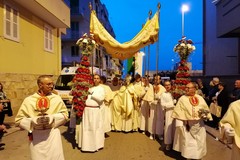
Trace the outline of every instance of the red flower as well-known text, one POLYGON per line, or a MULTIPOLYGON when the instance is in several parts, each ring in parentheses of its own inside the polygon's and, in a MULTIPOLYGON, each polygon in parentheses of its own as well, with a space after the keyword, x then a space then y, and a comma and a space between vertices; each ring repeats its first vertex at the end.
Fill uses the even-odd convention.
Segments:
POLYGON ((78 100, 75 96, 73 99, 74 104, 75 103, 79 101, 78 100))
POLYGON ((83 113, 84 112, 79 111, 79 113, 78 111, 76 115, 79 117, 81 117, 83 113))
POLYGON ((90 66, 90 63, 89 62, 85 62, 85 66, 88 67, 90 66))
POLYGON ((192 40, 190 39, 188 40, 187 41, 188 44, 193 44, 192 40))
POLYGON ((82 60, 87 61, 88 59, 88 57, 87 56, 84 56, 83 55, 82 60))
POLYGON ((82 93, 80 92, 79 91, 77 95, 78 97, 82 96, 82 93))

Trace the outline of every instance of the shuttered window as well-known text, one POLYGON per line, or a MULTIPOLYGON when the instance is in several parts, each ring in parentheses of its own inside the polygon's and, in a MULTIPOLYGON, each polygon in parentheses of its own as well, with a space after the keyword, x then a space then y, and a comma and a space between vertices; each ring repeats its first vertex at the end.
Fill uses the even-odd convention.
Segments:
POLYGON ((15 41, 19 41, 19 12, 15 9, 10 6, 11 5, 5 4, 4 5, 4 37, 15 41))
POLYGON ((44 28, 44 49, 47 51, 53 52, 53 40, 52 27, 51 27, 47 25, 45 25, 44 28))

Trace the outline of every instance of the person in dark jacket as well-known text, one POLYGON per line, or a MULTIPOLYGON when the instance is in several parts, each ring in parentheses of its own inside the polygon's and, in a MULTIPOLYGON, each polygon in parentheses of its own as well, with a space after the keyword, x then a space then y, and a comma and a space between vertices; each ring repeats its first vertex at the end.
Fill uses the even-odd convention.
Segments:
POLYGON ((12 116, 12 111, 10 103, 10 100, 7 99, 6 95, 3 90, 3 86, 1 82, 0 85, 0 149, 4 149, 3 147, 5 144, 1 142, 2 140, 2 138, 4 134, 7 130, 6 131, 6 126, 4 124, 5 114, 9 114, 7 115, 12 116))
POLYGON ((226 85, 222 82, 219 82, 218 87, 218 93, 217 91, 215 97, 213 97, 213 101, 216 101, 219 107, 220 106, 222 108, 221 115, 220 117, 217 117, 213 115, 213 118, 214 126, 217 130, 218 128, 219 122, 222 117, 223 117, 227 110, 229 105, 229 98, 228 93, 226 89, 226 85))
POLYGON ((226 89, 226 85, 222 82, 221 81, 218 85, 218 89, 219 89, 218 93, 217 100, 218 105, 222 107, 221 118, 222 118, 228 109, 229 103, 229 99, 228 95, 229 95, 226 89))

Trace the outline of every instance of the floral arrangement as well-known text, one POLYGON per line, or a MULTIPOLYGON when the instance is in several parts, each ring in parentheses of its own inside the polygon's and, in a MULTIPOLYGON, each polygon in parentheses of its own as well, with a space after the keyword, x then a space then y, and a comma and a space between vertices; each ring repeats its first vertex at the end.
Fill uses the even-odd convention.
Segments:
POLYGON ((199 109, 198 113, 200 118, 201 118, 206 121, 207 119, 208 121, 208 114, 210 113, 209 110, 199 109))
POLYGON ((89 37, 87 33, 85 33, 77 42, 76 44, 80 47, 82 55, 90 55, 94 52, 96 45, 96 43, 94 39, 94 35, 91 33, 90 32, 89 37))
POLYGON ((82 120, 82 117, 85 106, 85 102, 87 98, 88 94, 88 89, 93 86, 93 80, 89 67, 90 67, 90 63, 89 56, 94 52, 96 45, 92 35, 91 33, 89 37, 86 33, 75 43, 80 47, 82 55, 79 68, 77 70, 74 79, 73 77, 73 82, 74 84, 71 93, 73 97, 73 106, 74 110, 76 113, 76 121, 79 125, 82 120))
POLYGON ((173 50, 179 54, 181 60, 187 60, 190 54, 196 49, 194 45, 193 46, 193 41, 190 39, 186 40, 186 38, 184 35, 181 40, 178 41, 178 44, 175 45, 173 50))

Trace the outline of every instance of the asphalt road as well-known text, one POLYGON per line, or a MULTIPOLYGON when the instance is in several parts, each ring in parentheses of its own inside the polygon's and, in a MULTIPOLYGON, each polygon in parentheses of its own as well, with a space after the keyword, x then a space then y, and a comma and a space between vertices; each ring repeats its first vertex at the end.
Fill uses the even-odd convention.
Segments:
MULTIPOLYGON (((105 147, 101 150, 95 153, 84 153, 79 150, 76 145, 74 138, 74 134, 70 134, 67 130, 68 129, 67 125, 60 128, 62 135, 63 146, 65 158, 67 160, 174 160, 172 159, 183 160, 180 153, 173 151, 165 151, 163 146, 160 141, 154 140, 150 140, 147 136, 137 132, 132 133, 112 132, 108 133, 109 137, 105 139, 105 147)), ((16 130, 3 137, 3 142, 6 143, 5 149, 0 151, 0 160, 29 160, 30 158, 27 133, 26 131, 20 131, 13 127, 11 130, 16 130)), ((214 137, 207 133, 207 144, 208 150, 207 155, 202 160, 216 160, 214 159, 222 160, 226 160, 230 159, 231 149, 230 149, 219 141, 216 141, 214 137)))

